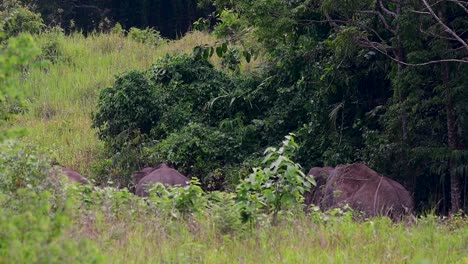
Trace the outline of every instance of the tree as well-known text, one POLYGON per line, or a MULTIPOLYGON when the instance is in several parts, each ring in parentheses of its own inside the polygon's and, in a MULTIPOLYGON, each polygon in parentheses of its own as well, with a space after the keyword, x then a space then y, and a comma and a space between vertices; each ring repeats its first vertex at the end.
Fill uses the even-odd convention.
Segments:
MULTIPOLYGON (((321 122, 314 127, 326 127, 325 111, 320 110, 328 106, 330 119, 334 125, 342 116, 340 135, 355 135, 350 137, 338 138, 338 142, 347 142, 351 148, 363 153, 369 151, 358 138, 376 130, 380 137, 379 142, 388 146, 372 149, 374 158, 360 156, 370 162, 376 161, 375 157, 391 156, 379 151, 391 152, 397 162, 389 165, 380 163, 383 170, 393 175, 403 175, 408 183, 417 182, 413 168, 429 164, 440 169, 426 173, 443 179, 445 169, 451 178, 451 213, 461 208, 460 178, 467 170, 463 162, 467 155, 463 144, 467 113, 463 106, 467 103, 467 97, 462 97, 467 83, 464 75, 468 63, 465 28, 468 22, 466 14, 466 3, 461 1, 408 1, 404 0, 384 1, 313 0, 291 1, 270 0, 250 1, 242 0, 230 5, 255 29, 255 34, 264 47, 274 65, 281 68, 282 74, 273 71, 277 87, 288 83, 292 85, 302 84, 315 91, 296 96, 317 94, 313 103, 320 105, 310 114, 321 122), (380 103, 369 109, 363 103, 371 90, 360 89, 363 82, 369 85, 383 84, 383 92, 372 100, 379 99, 380 103), (371 83, 364 73, 374 67, 377 81, 371 83), (376 115, 381 117, 377 124, 371 119, 376 115), (279 76, 290 81, 285 83, 277 80, 279 76), (415 163, 414 156, 421 157, 419 163, 415 163), (350 102, 357 102, 356 107, 350 107, 350 102), (391 85, 385 86, 386 80, 391 80, 391 85), (358 115, 365 110, 369 115, 358 115), (439 129, 445 122, 445 131, 439 129), (389 75, 387 65, 392 68, 389 75), (337 92, 329 92, 331 87, 337 92), (430 154, 422 158, 422 153, 430 154)), ((329 138, 325 134, 328 129, 317 129, 322 138, 329 138)), ((327 147, 324 143, 320 148, 329 159, 327 147)), ((413 190, 418 193, 421 188, 418 182, 413 190)), ((344 153, 346 144, 341 144, 339 152, 344 153)), ((215 1, 219 8, 222 1, 215 1)), ((336 159, 338 163, 347 159, 336 159)))

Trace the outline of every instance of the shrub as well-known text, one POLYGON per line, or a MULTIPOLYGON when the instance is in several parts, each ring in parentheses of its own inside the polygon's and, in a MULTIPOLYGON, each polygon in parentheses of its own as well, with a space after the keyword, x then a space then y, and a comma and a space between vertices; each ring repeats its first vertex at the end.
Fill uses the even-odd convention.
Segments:
POLYGON ((113 87, 103 89, 100 94, 98 106, 98 111, 93 116, 93 126, 97 128, 99 137, 107 142, 111 142, 115 137, 127 135, 138 129, 142 134, 148 134, 159 119, 159 107, 154 89, 144 72, 132 71, 121 75, 117 79, 113 87))
POLYGON ((70 56, 66 56, 63 51, 62 42, 64 38, 64 34, 63 30, 59 27, 55 27, 50 29, 49 29, 43 33, 39 39, 39 43, 41 47, 42 52, 41 57, 42 60, 51 62, 52 63, 56 63, 60 61, 69 61, 71 60, 70 56))
POLYGON ((236 34, 239 34, 239 32, 243 27, 242 21, 239 19, 239 15, 231 10, 226 9, 220 12, 219 18, 218 18, 220 22, 216 25, 213 34, 219 38, 235 38, 236 34))
POLYGON ((0 146, 0 263, 99 263, 103 261, 102 256, 95 246, 85 239, 69 239, 70 232, 73 226, 73 220, 80 204, 73 193, 68 191, 69 187, 58 182, 49 180, 50 162, 46 155, 33 146, 21 144, 12 140, 3 142, 0 146))
POLYGON ((208 208, 207 212, 210 218, 213 222, 217 232, 219 232, 222 234, 227 234, 242 231, 244 227, 240 217, 240 207, 237 203, 235 194, 231 193, 215 191, 207 194, 208 204, 208 208))
MULTIPOLYGON (((185 174, 199 177, 204 187, 210 189, 220 189, 223 185, 225 172, 222 168, 227 165, 240 163, 255 146, 254 126, 243 125, 247 115, 228 110, 220 104, 211 103, 222 100, 228 94, 244 86, 250 86, 254 82, 247 78, 238 79, 217 70, 205 60, 183 55, 165 57, 154 64, 150 70, 144 72, 134 71, 119 76, 114 85, 101 91, 97 112, 93 114, 93 126, 97 128, 99 137, 106 142, 113 163, 122 173, 122 178, 128 186, 131 172, 141 166, 165 161, 175 164, 185 174)), ((238 100, 239 111, 248 106, 246 102, 238 100)))
POLYGON ((286 137, 279 149, 269 147, 265 152, 265 158, 263 162, 266 166, 262 168, 254 168, 252 173, 237 186, 237 194, 241 209, 241 213, 243 221, 254 222, 258 215, 264 213, 269 214, 273 214, 273 221, 276 222, 278 214, 290 206, 303 202, 303 195, 305 191, 310 190, 315 183, 313 177, 306 177, 299 164, 295 163, 289 158, 294 150, 297 149, 297 145, 292 134, 286 137))
POLYGON ((129 29, 128 36, 128 37, 133 40, 141 43, 150 45, 155 46, 156 46, 163 42, 163 38, 161 36, 159 32, 152 28, 140 29, 133 27, 129 29))
POLYGON ((39 190, 43 189, 45 181, 48 179, 48 175, 50 168, 50 162, 36 147, 24 145, 14 141, 6 141, 0 144, 0 193, 9 194, 14 193, 19 189, 27 188, 33 190, 39 190))
POLYGON ((210 190, 222 189, 224 182, 224 177, 223 166, 226 160, 231 162, 238 161, 237 158, 239 144, 233 137, 214 128, 208 127, 198 123, 190 123, 179 131, 171 134, 166 138, 155 145, 145 150, 148 154, 150 160, 155 164, 162 162, 169 162, 175 165, 184 174, 198 177, 206 188, 210 190))
POLYGON ((109 31, 113 34, 120 36, 124 36, 125 32, 125 31, 120 23, 116 23, 112 29, 109 31))
POLYGON ((206 198, 205 193, 200 186, 200 182, 196 179, 192 179, 189 186, 181 187, 170 187, 164 186, 160 183, 155 184, 149 191, 150 194, 149 199, 151 203, 157 210, 160 214, 168 214, 176 218, 202 212, 206 209, 206 198))
POLYGON ((226 52, 222 57, 221 62, 222 67, 237 73, 240 71, 241 56, 241 52, 240 49, 236 48, 228 48, 226 52))
POLYGON ((5 0, 0 9, 0 28, 5 34, 7 38, 19 35, 21 33, 25 33, 36 34, 41 32, 45 27, 42 19, 40 15, 33 12, 26 7, 20 5, 15 1, 9 0, 5 0))
POLYGON ((70 199, 59 201, 47 191, 39 192, 28 189, 19 189, 17 193, 13 195, 4 195, 0 194, 0 263, 99 263, 103 262, 103 257, 94 245, 87 240, 74 238, 70 239, 67 233, 72 226, 72 214, 69 207, 72 203, 70 199))

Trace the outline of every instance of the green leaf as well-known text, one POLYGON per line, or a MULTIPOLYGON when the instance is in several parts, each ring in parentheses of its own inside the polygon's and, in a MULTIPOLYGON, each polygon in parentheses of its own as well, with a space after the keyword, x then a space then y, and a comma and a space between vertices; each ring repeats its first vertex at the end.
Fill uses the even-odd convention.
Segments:
POLYGON ((250 63, 252 55, 251 54, 251 53, 245 50, 243 51, 243 55, 245 58, 247 63, 250 63))
POLYGON ((221 58, 223 56, 224 52, 222 46, 218 46, 217 48, 216 46, 216 52, 217 56, 221 58))

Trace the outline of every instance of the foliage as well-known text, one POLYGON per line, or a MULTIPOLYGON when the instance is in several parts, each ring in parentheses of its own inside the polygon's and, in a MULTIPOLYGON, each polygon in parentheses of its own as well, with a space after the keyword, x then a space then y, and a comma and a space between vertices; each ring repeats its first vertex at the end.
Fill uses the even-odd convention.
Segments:
POLYGON ((50 162, 37 149, 32 146, 27 146, 11 140, 0 143, 0 193, 8 195, 15 192, 19 189, 39 190, 47 179, 50 168, 50 162))
POLYGON ((72 226, 77 207, 75 197, 71 192, 67 192, 67 186, 56 179, 52 180, 49 175, 50 169, 50 161, 46 158, 46 154, 39 151, 36 147, 19 143, 15 141, 5 141, 0 146, 0 262, 14 262, 23 263, 27 262, 46 263, 80 262, 101 263, 103 258, 98 249, 87 239, 68 239, 68 233, 72 226))
POLYGON ((398 1, 391 4, 381 1, 284 1, 270 0, 252 1, 212 1, 219 12, 228 7, 236 12, 247 27, 251 27, 257 40, 261 43, 269 61, 266 73, 271 89, 279 92, 269 94, 273 115, 280 120, 294 120, 296 125, 288 127, 297 133, 301 148, 298 155, 300 163, 307 167, 348 163, 362 160, 373 164, 378 171, 404 182, 415 195, 418 206, 443 199, 440 210, 446 212, 451 199, 466 199, 467 195, 457 195, 467 180, 463 164, 466 151, 465 115, 466 96, 460 96, 467 79, 460 73, 466 69, 466 44, 456 39, 454 35, 462 36, 466 22, 465 10, 461 3, 449 1, 427 1, 437 18, 430 13, 424 2, 398 1), (459 187, 451 189, 456 195, 451 198, 441 192, 449 182, 447 178, 453 178, 459 187), (276 94, 278 101, 271 100, 276 94), (276 109, 275 105, 287 106, 276 109))
POLYGON ((285 137, 280 149, 269 147, 265 152, 265 159, 263 160, 264 168, 254 168, 252 173, 239 184, 237 188, 238 199, 241 207, 241 214, 244 222, 254 222, 260 213, 273 214, 273 221, 276 222, 279 213, 287 208, 303 202, 303 193, 311 189, 315 183, 313 177, 306 177, 299 164, 295 163, 289 158, 294 150, 298 148, 294 140, 293 134, 285 137))
MULTIPOLYGON (((27 34, 23 34, 17 37, 13 37, 8 39, 5 45, 0 45, 0 126, 8 118, 12 111, 11 106, 21 101, 20 93, 12 84, 14 80, 19 74, 23 67, 25 67, 38 55, 40 51, 31 36, 27 34)), ((11 131, 5 130, 3 126, 0 129, 0 142, 6 138, 11 131)))
POLYGON ((240 211, 240 207, 236 199, 235 193, 223 192, 216 191, 207 193, 207 209, 206 211, 210 220, 213 221, 216 231, 222 234, 234 234, 237 232, 242 232, 246 226, 241 222, 240 211))
POLYGON ((138 28, 133 27, 129 29, 128 33, 128 37, 133 40, 142 43, 150 45, 155 46, 159 45, 163 40, 161 37, 159 32, 151 28, 142 29, 138 29, 138 28))
POLYGON ((241 159, 237 150, 239 145, 232 136, 215 128, 203 126, 201 123, 190 123, 179 131, 171 134, 153 147, 144 150, 149 153, 149 159, 155 164, 163 162, 170 162, 180 169, 181 172, 188 175, 197 176, 208 190, 218 190, 224 188, 226 183, 224 178, 225 176, 223 165, 228 162, 232 162, 241 159))
POLYGON ((110 32, 111 34, 115 34, 121 36, 123 36, 125 32, 125 31, 120 23, 116 23, 113 28, 112 28, 110 32))
POLYGON ((213 32, 214 35, 219 38, 223 38, 236 37, 243 26, 238 14, 233 11, 234 10, 225 9, 220 12, 219 17, 219 23, 217 23, 213 32))
MULTIPOLYGON (((198 177, 207 189, 219 189, 224 185, 223 166, 230 164, 236 164, 245 159, 242 153, 250 153, 252 149, 250 134, 254 132, 252 127, 247 127, 242 123, 246 117, 244 113, 233 111, 226 112, 221 105, 210 103, 221 99, 236 90, 241 90, 255 83, 255 79, 234 77, 216 70, 208 61, 186 56, 171 56, 158 61, 152 68, 145 72, 129 72, 119 77, 113 87, 102 90, 97 112, 92 116, 100 137, 108 146, 109 153, 118 164, 118 160, 124 161, 125 165, 121 167, 128 175, 142 163, 156 164, 160 162, 169 162, 174 164, 185 174, 198 177)), ((239 107, 246 107, 245 102, 238 102, 239 107)), ((239 108, 240 112, 246 108, 239 108)))
POLYGON ((16 36, 22 33, 36 34, 41 32, 45 27, 42 19, 40 15, 35 13, 28 8, 19 4, 16 0, 5 0, 0 7, 0 31, 4 33, 4 36, 0 36, 0 41, 3 38, 9 39, 8 38, 16 36))
POLYGON ((155 184, 149 191, 150 194, 149 199, 151 202, 151 206, 153 206, 161 213, 170 213, 171 216, 177 218, 192 215, 190 214, 199 213, 206 209, 206 197, 205 193, 200 186, 200 182, 195 178, 191 180, 190 185, 183 187, 166 187, 159 183, 155 184))
POLYGON ((99 129, 100 133, 100 138, 109 140, 124 133, 129 133, 138 128, 143 133, 149 133, 153 124, 158 121, 158 105, 154 93, 150 84, 144 73, 136 71, 131 71, 118 77, 113 87, 103 89, 100 94, 100 98, 98 108, 101 110, 93 116, 94 122, 99 129))
POLYGON ((65 231, 71 228, 72 224, 72 219, 70 213, 70 208, 71 198, 58 204, 53 202, 55 198, 51 196, 51 192, 37 192, 27 189, 19 189, 15 195, 9 196, 2 194, 0 200, 0 225, 1 229, 0 242, 0 261, 4 262, 27 263, 25 262, 44 263, 61 263, 65 262, 74 263, 82 262, 93 263, 102 263, 104 259, 97 248, 86 239, 70 239, 66 237, 65 231))
POLYGON ((57 27, 47 29, 43 32, 41 38, 37 41, 40 46, 42 51, 40 56, 41 62, 48 62, 52 63, 65 62, 71 63, 71 57, 67 54, 65 54, 63 44, 65 36, 62 28, 57 27))

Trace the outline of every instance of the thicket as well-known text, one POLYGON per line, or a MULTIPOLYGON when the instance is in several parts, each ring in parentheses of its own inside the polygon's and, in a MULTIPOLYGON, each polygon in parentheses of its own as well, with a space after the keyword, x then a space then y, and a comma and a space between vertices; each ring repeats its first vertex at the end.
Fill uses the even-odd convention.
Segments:
MULTIPOLYGON (((241 93, 259 84, 255 77, 233 76, 216 69, 206 60, 184 55, 179 56, 169 56, 158 61, 149 70, 141 72, 135 71, 125 73, 118 77, 113 87, 107 88, 101 91, 97 112, 93 115, 94 125, 98 130, 99 137, 106 142, 114 164, 123 169, 124 174, 121 179, 125 185, 129 185, 130 173, 139 167, 164 161, 172 163, 184 174, 199 177, 205 187, 219 189, 224 183, 223 177, 237 177, 233 175, 229 175, 223 170, 241 163, 252 153, 260 150, 257 146, 262 138, 254 135, 256 128, 251 122, 259 111, 246 100, 231 100, 231 107, 226 107, 218 103, 237 93, 241 93)), ((234 170, 230 173, 235 174, 234 170)))
MULTIPOLYGON (((121 149, 128 147, 139 157, 140 165, 163 161, 171 161, 183 172, 200 178, 205 187, 229 186, 246 175, 231 176, 242 164, 258 162, 258 152, 270 145, 274 145, 290 132, 296 133, 300 147, 296 155, 298 162, 306 168, 362 161, 369 163, 374 169, 403 183, 414 194, 418 208, 422 210, 437 206, 441 212, 455 211, 466 206, 467 160, 467 82, 466 44, 460 37, 467 22, 460 5, 454 2, 437 2, 427 7, 424 2, 418 4, 399 1, 396 5, 353 1, 339 4, 328 1, 302 1, 288 2, 272 0, 231 2, 214 1, 219 12, 224 14, 214 31, 228 43, 246 48, 244 39, 257 39, 267 59, 260 72, 253 74, 225 73, 199 65, 221 47, 200 46, 195 49, 195 59, 166 59, 166 66, 138 74, 141 78, 135 86, 127 84, 132 93, 138 90, 137 86, 145 87, 144 92, 157 96, 140 112, 151 111, 149 115, 133 114, 130 118, 145 116, 144 123, 122 126, 116 135, 128 129, 119 148, 110 153, 123 156, 121 149), (444 26, 452 30, 448 39, 444 26), (429 10, 440 12, 435 17, 429 10), (414 13, 414 9, 428 12, 414 13), (233 11, 222 11, 229 7, 233 11)), ((104 117, 99 111, 94 120, 104 140, 106 119, 118 119, 119 114, 104 117)), ((101 109, 123 102, 124 95, 115 96, 108 100, 101 96, 101 109)), ((128 77, 121 76, 113 88, 115 92, 122 89, 118 81, 128 77)))
POLYGON ((278 115, 291 114, 288 118, 301 117, 296 133, 302 148, 297 160, 306 167, 321 165, 333 165, 357 161, 365 161, 380 172, 403 182, 414 195, 419 208, 430 208, 436 205, 441 212, 455 211, 466 206, 467 166, 467 99, 466 57, 468 46, 464 38, 467 21, 465 4, 458 1, 422 1, 418 2, 398 1, 388 3, 381 1, 284 1, 271 0, 251 1, 229 1, 217 0, 211 1, 221 14, 223 8, 229 8, 239 15, 239 21, 227 30, 231 36, 243 36, 247 34, 260 42, 269 63, 264 79, 272 82, 273 90, 291 92, 288 96, 283 97, 283 108, 275 108, 278 104, 270 108, 278 115), (302 118, 301 111, 307 112, 307 118, 302 118), (295 110, 287 110, 290 104, 295 110))

